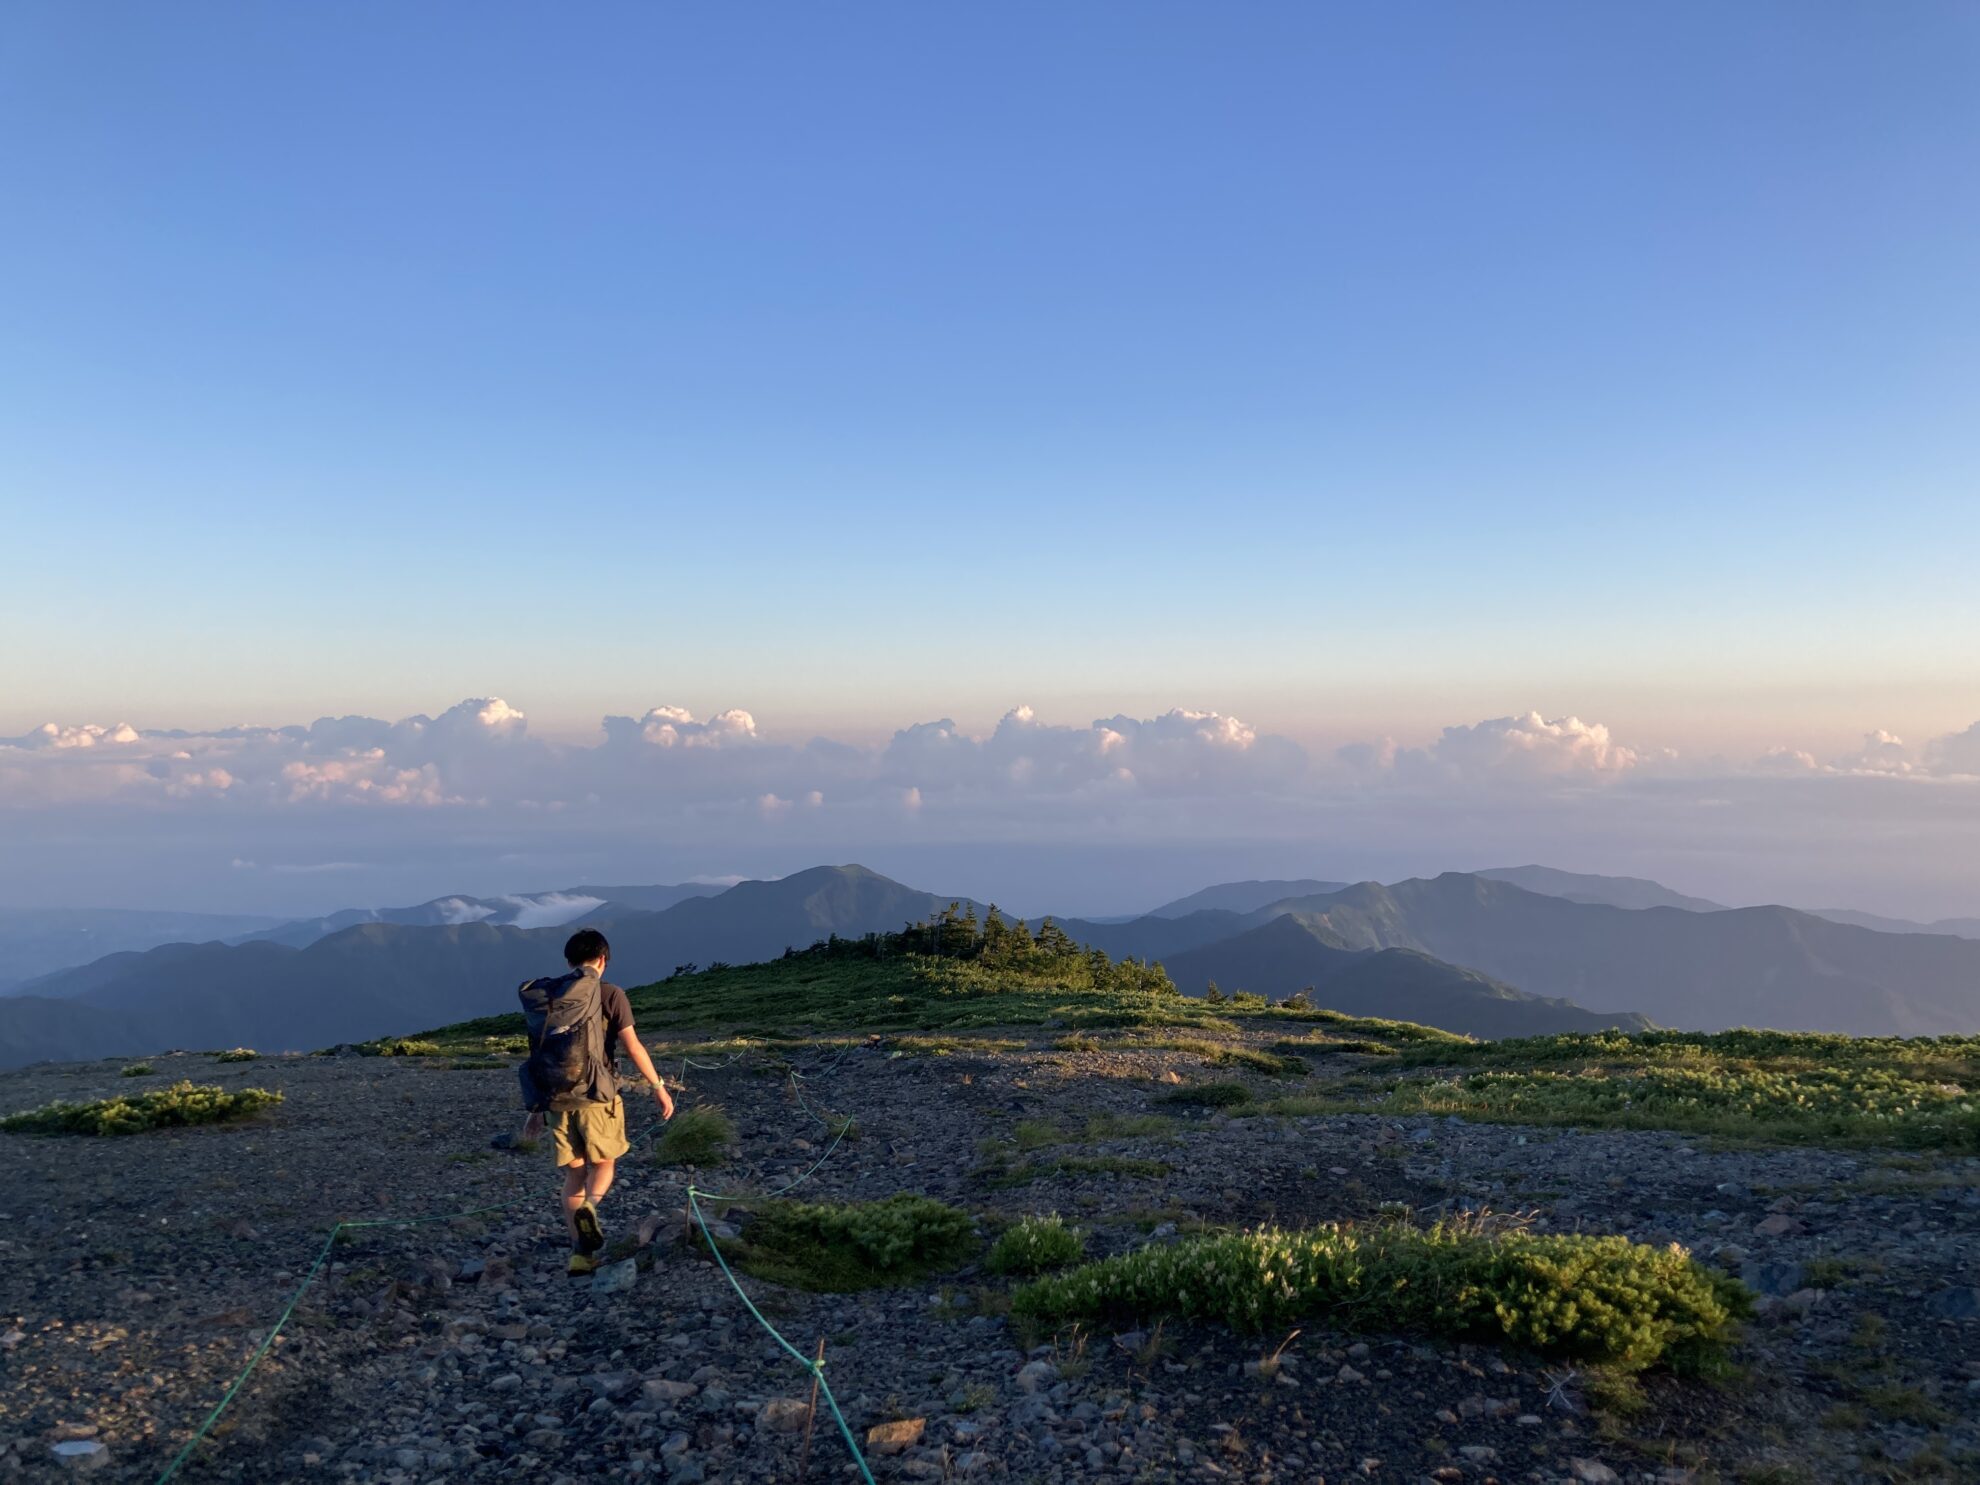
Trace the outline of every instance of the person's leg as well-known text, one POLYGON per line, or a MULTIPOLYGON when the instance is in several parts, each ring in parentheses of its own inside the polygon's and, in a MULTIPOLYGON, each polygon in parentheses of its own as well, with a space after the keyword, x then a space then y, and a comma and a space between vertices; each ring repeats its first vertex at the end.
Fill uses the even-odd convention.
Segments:
POLYGON ((561 1201, 564 1217, 574 1251, 578 1246, 578 1234, 575 1222, 576 1213, 587 1200, 588 1171, 586 1163, 581 1158, 564 1166, 564 1178, 561 1201))
POLYGON ((586 1191, 589 1202, 595 1207, 600 1204, 611 1187, 615 1176, 616 1163, 615 1159, 593 1159, 588 1166, 586 1180, 586 1191))

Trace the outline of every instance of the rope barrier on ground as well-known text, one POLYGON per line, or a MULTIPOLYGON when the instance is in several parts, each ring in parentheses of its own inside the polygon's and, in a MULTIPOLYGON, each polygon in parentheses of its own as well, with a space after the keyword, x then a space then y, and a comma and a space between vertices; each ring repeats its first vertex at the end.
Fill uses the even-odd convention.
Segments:
POLYGON ((777 1344, 806 1370, 818 1385, 827 1402, 840 1433, 866 1485, 875 1485, 874 1477, 840 1408, 830 1384, 824 1377, 822 1360, 815 1360, 798 1351, 761 1313, 738 1282, 708 1225, 699 1203, 700 1192, 691 1183, 687 1190, 690 1208, 710 1250, 725 1277, 749 1313, 777 1344))
POLYGON ((508 1202, 451 1213, 392 1219, 340 1220, 332 1227, 316 1257, 271 1328, 240 1373, 189 1440, 158 1477, 156 1485, 164 1485, 176 1475, 216 1424, 272 1347, 275 1340, 287 1324, 301 1298, 320 1273, 340 1235, 347 1230, 370 1228, 414 1226, 504 1212, 530 1199, 520 1197, 508 1202))
MULTIPOLYGON (((184 1467, 200 1443, 205 1440, 270 1351, 307 1290, 319 1276, 339 1237, 347 1230, 428 1225, 509 1211, 537 1198, 521 1196, 505 1202, 454 1212, 399 1218, 340 1220, 332 1226, 309 1269, 244 1367, 205 1419, 157 1478, 155 1485, 167 1485, 184 1467)), ((823 1361, 815 1362, 796 1350, 760 1313, 736 1280, 703 1217, 697 1197, 736 1203, 779 1197, 812 1177, 838 1147, 855 1122, 847 1117, 824 1153, 800 1176, 772 1192, 747 1195, 726 1195, 699 1191, 691 1183, 686 1190, 691 1211, 722 1272, 753 1318, 815 1377, 827 1401, 839 1429, 867 1485, 875 1481, 822 1372, 823 1361)), ((792 1087, 802 1108, 825 1128, 833 1127, 807 1103, 797 1085, 802 1076, 791 1071, 792 1087)), ((627 1156, 652 1140, 666 1128, 664 1122, 654 1125, 628 1148, 627 1156)), ((692 1064, 704 1070, 722 1070, 740 1060, 747 1048, 718 1065, 692 1064)), ((830 1067, 834 1071, 852 1048, 849 1044, 830 1067)))

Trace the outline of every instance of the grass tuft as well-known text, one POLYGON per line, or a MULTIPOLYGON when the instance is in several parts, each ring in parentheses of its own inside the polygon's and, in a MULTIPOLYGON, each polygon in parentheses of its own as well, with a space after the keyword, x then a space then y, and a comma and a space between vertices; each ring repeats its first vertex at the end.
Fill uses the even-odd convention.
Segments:
POLYGON ((243 1047, 238 1047, 233 1049, 220 1051, 216 1055, 216 1061, 223 1063, 239 1063, 257 1060, 260 1055, 255 1050, 243 1047))
POLYGON ((1084 1234, 1080 1229, 1067 1226, 1058 1214, 1024 1217, 1000 1235, 985 1260, 986 1267, 993 1273, 1033 1276, 1077 1262, 1084 1252, 1084 1234))
POLYGON ((138 1077, 154 1075, 155 1069, 152 1064, 144 1062, 137 1062, 123 1068, 120 1075, 124 1077, 138 1077))
POLYGON ((156 1128, 181 1127, 238 1121, 282 1101, 282 1094, 260 1089, 227 1090, 221 1087, 181 1081, 166 1088, 85 1103, 57 1101, 0 1119, 0 1131, 46 1135, 73 1134, 103 1136, 130 1134, 156 1128))
POLYGON ((666 1124, 655 1146, 654 1159, 657 1164, 705 1167, 721 1164, 736 1141, 736 1133, 732 1123, 718 1106, 710 1104, 681 1110, 666 1124))

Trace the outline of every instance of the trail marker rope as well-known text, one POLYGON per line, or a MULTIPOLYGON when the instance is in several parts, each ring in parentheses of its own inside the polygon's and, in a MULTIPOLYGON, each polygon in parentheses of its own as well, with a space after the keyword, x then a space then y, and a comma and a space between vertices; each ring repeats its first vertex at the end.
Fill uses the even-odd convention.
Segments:
POLYGON ((156 1485, 163 1485, 177 1474, 218 1421, 272 1347, 306 1291, 320 1273, 340 1235, 347 1230, 370 1228, 414 1226, 504 1212, 530 1199, 517 1198, 509 1202, 451 1213, 391 1219, 340 1220, 332 1227, 309 1270, 289 1298, 276 1321, 240 1373, 189 1440, 158 1477, 156 1485))
MULTIPOLYGON (((166 1485, 184 1468, 199 1444, 205 1440, 269 1352, 309 1287, 319 1276, 339 1237, 347 1230, 428 1225, 509 1211, 537 1198, 519 1197, 505 1202, 454 1212, 399 1218, 340 1220, 330 1229, 315 1259, 240 1373, 185 1444, 156 1479, 155 1485, 166 1485)), ((691 1184, 686 1188, 690 1208, 722 1272, 753 1318, 791 1355, 810 1372, 826 1398, 839 1429, 867 1485, 874 1485, 874 1478, 823 1374, 823 1360, 814 1362, 795 1349, 760 1313, 736 1280, 703 1217, 698 1196, 735 1203, 779 1197, 811 1177, 835 1151, 855 1122, 848 1116, 822 1156, 794 1180, 770 1193, 729 1195, 700 1192, 691 1184)), ((825 1128, 833 1127, 806 1102, 798 1085, 802 1076, 793 1070, 790 1075, 794 1092, 807 1113, 825 1128)), ((649 1128, 628 1150, 627 1155, 653 1140, 665 1127, 664 1121, 649 1128)), ((740 1060, 749 1049, 743 1049, 722 1064, 691 1064, 704 1070, 722 1070, 740 1060)), ((828 1070, 836 1070, 856 1043, 842 1050, 828 1070)), ((691 1059, 683 1059, 684 1072, 691 1059)))
POLYGON ((691 1185, 686 1189, 690 1207, 710 1251, 728 1282, 748 1312, 782 1349, 810 1374, 824 1395, 840 1433, 866 1485, 875 1485, 874 1477, 851 1431, 829 1383, 825 1378, 823 1361, 808 1358, 788 1341, 761 1313, 738 1282, 709 1227, 700 1206, 698 1189, 691 1185))

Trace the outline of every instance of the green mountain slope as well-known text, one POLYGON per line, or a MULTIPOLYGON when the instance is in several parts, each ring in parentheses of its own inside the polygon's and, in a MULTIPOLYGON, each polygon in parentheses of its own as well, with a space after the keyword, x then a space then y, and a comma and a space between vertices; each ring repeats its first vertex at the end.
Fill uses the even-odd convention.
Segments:
POLYGON ((1576 902, 1599 904, 1628 909, 1669 907, 1702 912, 1723 911, 1724 904, 1680 893, 1649 879, 1570 872, 1537 864, 1515 867, 1489 868, 1470 873, 1476 876, 1503 881, 1532 892, 1576 902))
POLYGON ((1406 1020, 1468 1035, 1492 1038, 1615 1028, 1641 1030, 1650 1024, 1641 1015, 1591 1012, 1566 1000, 1539 997, 1410 948, 1347 948, 1323 921, 1286 914, 1234 937, 1171 957, 1164 966, 1184 993, 1200 995, 1213 979, 1226 991, 1245 990, 1279 999, 1306 989, 1313 1005, 1353 1015, 1406 1020))
POLYGON ((1311 896, 1341 890, 1349 883, 1306 879, 1290 880, 1246 880, 1213 885, 1151 910, 1146 916, 1156 918, 1179 918, 1208 909, 1243 914, 1253 912, 1271 903, 1295 897, 1311 896))
POLYGON ((1707 1031, 1746 1026, 1888 1035, 1960 1034, 1980 1030, 1980 943, 1944 936, 1880 934, 1776 906, 1700 913, 1667 907, 1631 910, 1546 896, 1479 876, 1451 873, 1387 886, 1367 882, 1334 894, 1279 903, 1264 912, 1296 912, 1321 924, 1342 944, 1367 948, 1410 947, 1517 985, 1532 994, 1561 996, 1594 1010, 1637 1010, 1660 1024, 1707 1031))

